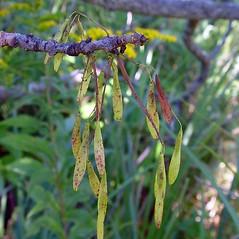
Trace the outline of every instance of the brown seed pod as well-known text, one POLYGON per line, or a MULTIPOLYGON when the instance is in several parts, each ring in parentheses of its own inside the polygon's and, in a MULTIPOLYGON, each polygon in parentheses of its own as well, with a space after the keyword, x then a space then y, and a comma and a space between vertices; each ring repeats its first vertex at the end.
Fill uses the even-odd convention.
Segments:
POLYGON ((162 111, 163 117, 166 122, 169 123, 172 121, 172 114, 171 107, 165 94, 161 86, 160 81, 158 75, 155 76, 155 81, 157 93, 158 99, 159 100, 162 111))

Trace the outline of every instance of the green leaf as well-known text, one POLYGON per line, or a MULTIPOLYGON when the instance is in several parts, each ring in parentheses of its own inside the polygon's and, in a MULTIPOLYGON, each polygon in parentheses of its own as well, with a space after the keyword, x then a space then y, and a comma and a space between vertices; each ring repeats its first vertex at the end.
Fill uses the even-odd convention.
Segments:
POLYGON ((123 103, 121 90, 118 77, 118 69, 116 64, 113 60, 112 62, 113 80, 113 94, 112 98, 113 102, 113 108, 114 118, 116 121, 120 121, 122 119, 123 111, 123 103))
POLYGON ((169 168, 168 176, 169 184, 171 185, 175 182, 179 172, 180 167, 181 155, 182 135, 183 136, 182 126, 180 124, 180 129, 176 139, 175 147, 173 153, 170 163, 169 168))
POLYGON ((34 155, 40 156, 45 154, 46 155, 50 157, 54 156, 53 155, 53 151, 52 147, 49 147, 49 142, 45 141, 44 139, 24 134, 15 134, 9 133, 9 134, 5 136, 0 138, 0 145, 2 145, 6 147, 10 150, 26 152, 32 153, 34 155))
POLYGON ((38 130, 42 125, 41 121, 40 121, 35 118, 28 115, 20 115, 10 118, 7 119, 0 122, 0 127, 14 127, 21 128, 28 132, 34 132, 38 130))

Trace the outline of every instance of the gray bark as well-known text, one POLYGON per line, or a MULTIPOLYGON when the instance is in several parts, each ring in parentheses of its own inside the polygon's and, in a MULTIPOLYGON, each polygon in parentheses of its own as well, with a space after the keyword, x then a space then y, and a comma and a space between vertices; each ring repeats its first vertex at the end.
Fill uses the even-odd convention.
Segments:
POLYGON ((141 34, 135 33, 128 35, 116 36, 112 36, 106 37, 96 41, 91 41, 91 39, 85 40, 78 43, 59 43, 54 40, 48 40, 50 41, 43 40, 30 34, 11 33, 5 32, 0 32, 0 47, 4 47, 6 46, 14 48, 18 47, 24 49, 28 51, 41 52, 45 52, 52 56, 58 53, 63 53, 72 56, 78 56, 79 54, 88 55, 96 51, 100 50, 117 54, 118 52, 118 48, 122 48, 123 52, 125 49, 125 45, 130 44, 138 45, 142 45, 148 40, 141 34))
POLYGON ((181 18, 201 20, 202 19, 239 19, 239 4, 226 2, 222 3, 208 0, 82 0, 85 2, 99 5, 109 10, 117 10, 130 11, 146 15, 168 17, 181 18))

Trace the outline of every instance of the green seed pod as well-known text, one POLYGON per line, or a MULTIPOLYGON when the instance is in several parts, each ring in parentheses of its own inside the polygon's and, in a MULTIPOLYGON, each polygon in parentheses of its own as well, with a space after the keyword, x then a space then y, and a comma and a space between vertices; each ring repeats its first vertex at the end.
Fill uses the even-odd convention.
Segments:
POLYGON ((73 188, 76 192, 82 180, 86 170, 86 163, 88 159, 89 151, 89 123, 86 123, 85 127, 83 132, 82 141, 79 152, 78 152, 75 166, 73 178, 73 188))
POLYGON ((113 60, 112 62, 112 66, 113 76, 113 94, 112 98, 113 102, 113 108, 114 118, 116 121, 120 121, 122 119, 123 111, 123 106, 122 95, 120 86, 118 76, 118 69, 116 64, 113 60))
POLYGON ((108 198, 107 193, 107 178, 106 173, 105 171, 101 178, 99 194, 98 201, 98 209, 97 226, 97 239, 103 239, 104 237, 104 222, 107 209, 108 198))
MULTIPOLYGON (((57 42, 63 43, 67 42, 69 35, 70 32, 76 18, 77 16, 78 18, 78 13, 73 13, 70 17, 65 20, 61 27, 59 32, 55 35, 54 40, 59 41, 57 42)), ((59 53, 54 56, 54 70, 57 72, 59 68, 63 58, 64 54, 63 53, 59 53)), ((44 61, 45 65, 47 63, 50 57, 49 54, 47 54, 44 61)))
POLYGON ((86 67, 85 67, 82 79, 77 97, 77 101, 81 103, 83 98, 87 92, 90 82, 92 74, 92 65, 95 60, 95 57, 93 56, 89 56, 87 60, 86 67))
POLYGON ((155 177, 154 187, 155 201, 154 214, 155 224, 157 228, 161 228, 160 227, 162 220, 163 215, 164 201, 166 189, 166 176, 164 160, 164 156, 162 152, 160 154, 158 166, 155 177))
POLYGON ((179 172, 180 167, 181 155, 181 147, 183 134, 182 127, 180 124, 180 129, 176 139, 175 147, 173 153, 170 163, 169 168, 168 176, 169 184, 171 185, 175 182, 179 172))
POLYGON ((98 104, 99 110, 101 110, 103 101, 103 94, 104 78, 104 73, 105 72, 101 71, 98 77, 98 102, 99 100, 98 104))
POLYGON ((79 151, 80 147, 81 140, 80 137, 80 114, 78 113, 76 117, 76 118, 73 129, 72 134, 72 139, 71 137, 72 145, 72 150, 75 158, 77 158, 77 155, 79 151))
MULTIPOLYGON (((159 118, 157 110, 155 97, 154 92, 154 83, 151 81, 150 80, 149 91, 147 101, 147 109, 159 133, 160 121, 159 123, 159 118)), ((158 137, 158 135, 155 129, 149 119, 146 116, 146 122, 151 135, 153 139, 157 139, 158 137)))
POLYGON ((100 122, 98 120, 95 124, 95 128, 94 143, 94 151, 96 163, 98 171, 101 176, 105 173, 105 158, 103 142, 101 132, 100 126, 100 122))
POLYGON ((98 178, 90 161, 88 159, 87 164, 87 170, 90 186, 95 196, 98 197, 99 193, 100 186, 100 182, 98 178))

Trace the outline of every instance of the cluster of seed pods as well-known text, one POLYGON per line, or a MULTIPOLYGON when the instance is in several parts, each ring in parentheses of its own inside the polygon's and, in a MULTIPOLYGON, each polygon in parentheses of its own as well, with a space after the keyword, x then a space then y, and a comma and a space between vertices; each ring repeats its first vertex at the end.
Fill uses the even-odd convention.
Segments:
MULTIPOLYGON (((81 120, 79 112, 76 118, 72 134, 72 149, 76 160, 73 179, 73 188, 76 192, 85 174, 87 171, 90 186, 94 194, 98 199, 97 235, 97 239, 102 239, 104 234, 104 222, 106 214, 107 204, 107 181, 105 165, 105 156, 100 124, 100 118, 103 105, 103 95, 105 84, 104 77, 104 73, 102 72, 97 76, 95 68, 95 57, 89 55, 83 75, 82 81, 80 85, 77 100, 80 104, 83 98, 86 94, 92 77, 96 82, 95 87, 95 105, 94 140, 93 138, 95 161, 97 172, 95 170, 93 165, 89 159, 90 131, 90 120, 86 123, 82 135, 82 140, 80 134, 80 122, 81 120)), ((166 96, 160 84, 158 76, 156 75, 155 80, 150 80, 146 109, 147 113, 146 118, 146 122, 150 133, 153 139, 159 140, 160 121, 157 109, 157 102, 160 103, 162 115, 164 119, 167 123, 170 123, 174 114, 171 109, 166 96)), ((162 144, 157 162, 157 166, 154 185, 155 205, 155 214, 154 212, 155 223, 158 228, 160 227, 162 220, 167 181, 164 159, 165 146, 162 144)), ((122 94, 119 81, 118 72, 118 67, 117 63, 111 56, 108 62, 111 68, 113 77, 112 96, 112 100, 114 119, 117 120, 121 120, 123 115, 123 105, 122 94)), ((174 183, 179 172, 181 152, 182 132, 181 123, 178 121, 180 125, 180 129, 176 141, 174 150, 169 167, 168 174, 168 181, 170 185, 174 183)))
MULTIPOLYGON (((93 54, 87 57, 86 64, 77 97, 77 102, 81 105, 89 87, 92 77, 95 81, 95 115, 94 120, 90 119, 84 123, 84 128, 81 135, 81 118, 80 113, 77 113, 75 122, 72 133, 72 149, 75 160, 75 165, 73 177, 73 189, 77 191, 84 176, 87 172, 90 186, 94 195, 98 200, 97 233, 97 239, 104 239, 104 224, 107 208, 108 197, 107 194, 107 176, 106 172, 104 146, 101 132, 100 121, 104 98, 104 94, 106 83, 103 71, 97 76, 95 64, 96 59, 93 54), (96 169, 89 158, 89 149, 91 141, 91 131, 94 130, 94 136, 93 140, 94 148, 95 161, 96 169)), ((128 85, 135 99, 144 113, 149 131, 153 139, 160 141, 161 148, 157 160, 157 164, 154 185, 155 207, 154 213, 155 225, 159 228, 162 222, 164 201, 166 191, 167 179, 164 161, 164 155, 165 147, 159 135, 160 129, 160 123, 159 114, 157 110, 157 101, 160 104, 162 116, 166 123, 170 124, 174 116, 179 123, 180 127, 176 140, 174 149, 170 163, 168 173, 168 181, 169 185, 173 184, 178 176, 181 158, 181 148, 183 133, 181 123, 171 109, 170 105, 160 83, 159 77, 156 75, 154 80, 150 77, 149 87, 146 108, 138 96, 130 80, 121 58, 117 56, 117 62, 110 53, 108 63, 112 71, 113 78, 112 95, 112 100, 114 120, 120 121, 123 116, 123 105, 122 94, 119 81, 118 72, 118 68, 120 69, 124 80, 128 85)), ((54 39, 60 42, 66 42, 68 38, 71 29, 76 21, 77 21, 82 34, 82 38, 84 38, 84 31, 79 19, 79 13, 73 13, 70 17, 66 19, 60 30, 56 35, 54 39)), ((57 71, 62 61, 63 54, 56 54, 54 57, 54 70, 57 71)), ((47 55, 45 59, 46 64, 51 56, 47 55)))

